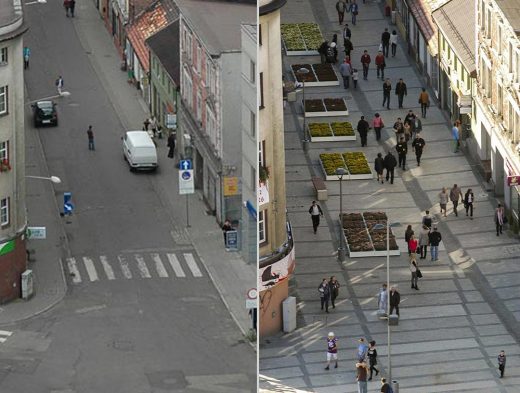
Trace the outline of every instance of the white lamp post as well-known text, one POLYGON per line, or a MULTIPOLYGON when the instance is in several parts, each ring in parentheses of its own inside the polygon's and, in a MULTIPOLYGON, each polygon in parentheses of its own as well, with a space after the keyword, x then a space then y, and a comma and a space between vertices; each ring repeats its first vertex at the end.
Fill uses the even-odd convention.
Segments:
POLYGON ((339 216, 340 226, 340 245, 338 249, 338 262, 344 262, 346 253, 344 241, 344 236, 342 222, 343 205, 342 200, 343 196, 342 189, 342 178, 347 172, 345 168, 340 167, 336 169, 335 173, 338 177, 340 186, 340 212, 339 216))
POLYGON ((55 176, 46 177, 38 176, 24 176, 27 178, 37 179, 48 180, 52 182, 53 183, 57 184, 61 183, 61 179, 59 177, 55 176))
POLYGON ((305 82, 306 76, 310 71, 309 69, 302 67, 296 71, 297 76, 302 76, 303 90, 303 128, 304 136, 303 147, 304 151, 308 151, 308 145, 310 141, 307 130, 306 125, 305 99, 305 82))
POLYGON ((52 96, 40 98, 38 99, 29 101, 24 104, 28 105, 38 101, 50 100, 51 99, 64 97, 68 97, 72 94, 70 92, 66 91, 62 91, 61 94, 57 94, 52 96))

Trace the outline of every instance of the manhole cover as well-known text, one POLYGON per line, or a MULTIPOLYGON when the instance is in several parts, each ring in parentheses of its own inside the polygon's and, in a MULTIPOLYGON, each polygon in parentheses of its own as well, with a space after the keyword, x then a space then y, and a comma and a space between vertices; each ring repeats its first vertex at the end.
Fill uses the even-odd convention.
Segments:
POLYGON ((156 389, 159 389, 167 391, 174 391, 180 390, 186 388, 188 384, 186 380, 183 372, 178 370, 171 370, 169 371, 162 371, 150 373, 146 373, 150 386, 156 389))

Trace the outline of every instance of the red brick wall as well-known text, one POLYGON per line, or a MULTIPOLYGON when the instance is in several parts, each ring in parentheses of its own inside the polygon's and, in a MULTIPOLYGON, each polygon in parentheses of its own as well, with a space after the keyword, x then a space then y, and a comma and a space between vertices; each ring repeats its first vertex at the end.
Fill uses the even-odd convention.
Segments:
POLYGON ((21 296, 21 275, 26 269, 26 253, 25 242, 22 240, 20 235, 16 240, 15 245, 15 249, 10 253, 0 256, 0 303, 5 303, 21 296))

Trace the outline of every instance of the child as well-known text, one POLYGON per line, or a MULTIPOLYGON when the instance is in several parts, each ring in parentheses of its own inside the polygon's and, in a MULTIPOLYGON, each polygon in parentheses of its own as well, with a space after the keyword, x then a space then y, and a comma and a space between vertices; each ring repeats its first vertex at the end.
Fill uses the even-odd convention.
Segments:
POLYGON ((357 89, 358 74, 358 70, 357 69, 353 69, 352 75, 354 87, 354 89, 357 89))

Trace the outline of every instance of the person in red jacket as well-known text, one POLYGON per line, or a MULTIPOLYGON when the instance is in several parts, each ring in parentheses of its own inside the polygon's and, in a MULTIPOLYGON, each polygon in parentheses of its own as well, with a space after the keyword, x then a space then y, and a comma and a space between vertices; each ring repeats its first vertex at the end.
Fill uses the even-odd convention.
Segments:
POLYGON ((412 234, 408 243, 408 247, 410 252, 410 261, 415 260, 416 260, 416 253, 418 246, 418 240, 415 238, 414 234, 412 234))
POLYGON ((379 75, 381 71, 381 79, 384 79, 384 69, 386 65, 385 61, 385 57, 382 51, 379 51, 375 58, 375 62, 377 69, 377 78, 379 78, 379 75))
POLYGON ((369 65, 371 62, 371 58, 367 50, 364 50, 364 52, 362 56, 361 57, 361 61, 363 69, 363 79, 366 80, 367 80, 369 65))

